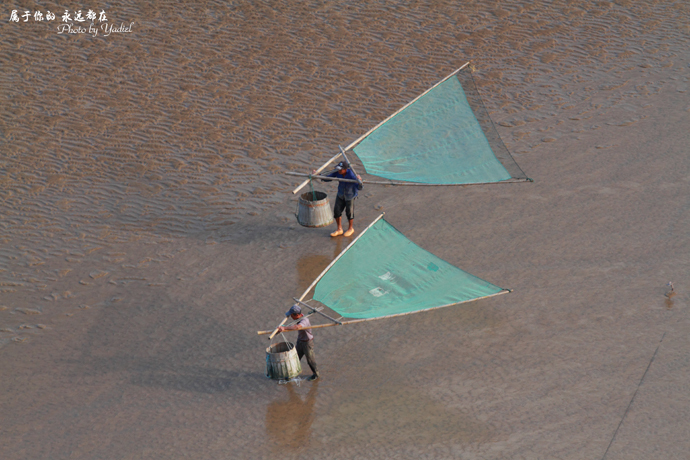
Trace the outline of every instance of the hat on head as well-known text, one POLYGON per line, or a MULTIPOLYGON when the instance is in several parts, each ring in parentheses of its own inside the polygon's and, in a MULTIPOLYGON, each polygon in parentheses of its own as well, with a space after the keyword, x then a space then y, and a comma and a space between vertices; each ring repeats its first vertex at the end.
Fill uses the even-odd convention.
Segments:
POLYGON ((286 317, 295 314, 301 314, 301 308, 298 304, 294 304, 286 313, 286 317))
POLYGON ((342 170, 346 170, 347 168, 347 164, 344 162, 339 162, 336 166, 336 170, 340 171, 342 170))

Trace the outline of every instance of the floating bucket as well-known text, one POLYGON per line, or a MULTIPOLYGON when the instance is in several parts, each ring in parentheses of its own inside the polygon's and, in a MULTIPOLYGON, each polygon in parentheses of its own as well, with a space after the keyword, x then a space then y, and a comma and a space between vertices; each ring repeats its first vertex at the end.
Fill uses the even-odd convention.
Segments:
POLYGON ((298 210, 296 216, 299 224, 306 227, 323 227, 329 225, 333 222, 333 214, 326 193, 317 191, 304 193, 299 197, 298 210))
POLYGON ((295 347, 292 343, 286 342, 281 342, 270 345, 266 350, 266 376, 272 379, 280 380, 283 379, 287 380, 298 376, 301 372, 301 364, 295 347))

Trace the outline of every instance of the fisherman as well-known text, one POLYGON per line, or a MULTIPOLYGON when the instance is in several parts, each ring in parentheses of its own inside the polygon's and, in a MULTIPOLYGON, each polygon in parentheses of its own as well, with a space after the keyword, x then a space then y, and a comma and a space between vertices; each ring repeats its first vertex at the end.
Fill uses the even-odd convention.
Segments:
MULTIPOLYGON (((353 222, 354 218, 354 201, 358 194, 358 190, 362 190, 363 186, 361 176, 355 174, 350 167, 348 163, 343 161, 338 164, 335 170, 327 175, 329 177, 339 177, 345 179, 357 180, 359 183, 339 181, 337 195, 334 207, 334 217, 338 227, 335 232, 331 233, 331 237, 336 237, 342 235, 348 237, 354 234, 353 222), (343 232, 342 223, 342 215, 344 209, 349 223, 348 231, 343 232)), ((322 179, 327 182, 331 180, 326 179, 322 179)))
POLYGON ((300 361, 305 354, 307 362, 313 373, 307 380, 312 381, 318 379, 319 375, 313 347, 313 336, 309 319, 302 314, 300 305, 295 304, 286 312, 286 315, 298 322, 290 326, 282 326, 278 328, 278 334, 284 331, 295 330, 301 328, 307 328, 299 330, 297 339, 296 348, 298 355, 300 361))

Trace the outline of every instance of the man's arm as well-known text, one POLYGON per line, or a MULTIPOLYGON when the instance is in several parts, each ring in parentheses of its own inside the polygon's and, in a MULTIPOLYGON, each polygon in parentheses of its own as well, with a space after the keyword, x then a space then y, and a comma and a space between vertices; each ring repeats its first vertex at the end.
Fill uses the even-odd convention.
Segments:
POLYGON ((293 324, 295 325, 287 326, 282 326, 278 328, 278 333, 286 331, 290 331, 299 329, 301 325, 297 324, 293 324))
MULTIPOLYGON (((333 171, 326 173, 320 174, 323 176, 334 177, 336 176, 338 171, 337 170, 333 170, 333 171)), ((323 182, 331 182, 331 180, 329 179, 325 179, 321 178, 319 179, 323 182)), ((316 170, 312 170, 312 174, 314 175, 316 174, 316 170)))
POLYGON ((362 190, 363 188, 362 179, 360 175, 356 175, 350 168, 347 172, 346 177, 349 179, 356 180, 360 181, 356 184, 358 190, 362 190))

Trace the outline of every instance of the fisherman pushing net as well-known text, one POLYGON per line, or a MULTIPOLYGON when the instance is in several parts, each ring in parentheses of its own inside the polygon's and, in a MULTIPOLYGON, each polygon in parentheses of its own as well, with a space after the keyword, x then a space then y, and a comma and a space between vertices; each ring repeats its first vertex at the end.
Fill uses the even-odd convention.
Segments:
MULTIPOLYGON (((353 222, 355 217, 354 212, 354 201, 358 195, 358 191, 363 189, 362 177, 355 173, 347 162, 342 161, 336 166, 335 170, 327 174, 328 177, 353 180, 359 182, 351 182, 339 181, 337 195, 334 207, 334 216, 337 226, 336 232, 331 233, 332 238, 342 235, 346 237, 351 237, 354 233, 353 222), (348 230, 343 233, 342 222, 342 214, 344 210, 348 220, 348 230)), ((329 182, 331 180, 325 179, 321 179, 325 182, 329 182)))
POLYGON ((282 326, 278 327, 277 332, 279 333, 292 330, 298 330, 298 334, 296 346, 297 355, 300 361, 305 355, 307 362, 313 373, 307 380, 315 380, 319 378, 319 374, 315 357, 313 345, 313 336, 312 331, 309 327, 311 326, 310 321, 307 317, 302 314, 301 308, 298 304, 294 304, 286 313, 286 317, 290 317, 297 322, 290 326, 282 326))

